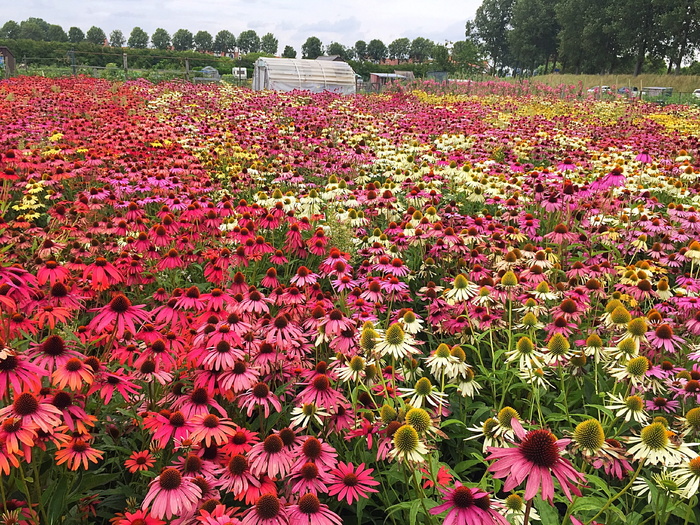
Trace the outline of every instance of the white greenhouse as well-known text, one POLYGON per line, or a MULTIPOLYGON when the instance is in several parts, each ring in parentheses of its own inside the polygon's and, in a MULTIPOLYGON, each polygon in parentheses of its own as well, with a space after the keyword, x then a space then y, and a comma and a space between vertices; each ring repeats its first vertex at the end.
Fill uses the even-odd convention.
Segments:
POLYGON ((310 91, 315 93, 327 91, 343 94, 354 94, 356 90, 356 76, 351 67, 345 62, 299 59, 273 58, 261 57, 256 61, 253 76, 253 90, 268 90, 289 91, 297 89, 310 91))

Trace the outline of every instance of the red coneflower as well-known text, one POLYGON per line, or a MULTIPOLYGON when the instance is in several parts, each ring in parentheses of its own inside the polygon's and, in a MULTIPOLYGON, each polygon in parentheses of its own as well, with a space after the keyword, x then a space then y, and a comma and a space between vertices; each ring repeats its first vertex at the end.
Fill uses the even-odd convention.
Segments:
POLYGON ((122 515, 117 513, 116 518, 111 519, 112 525, 165 525, 167 522, 154 517, 148 512, 142 510, 138 510, 133 513, 126 512, 122 515))
POLYGON ((237 398, 238 406, 246 410, 247 417, 251 417, 256 407, 262 408, 265 418, 270 417, 270 406, 274 407, 276 411, 281 412, 282 408, 280 401, 275 394, 270 391, 267 384, 259 382, 248 391, 237 398))
POLYGON ((52 375, 53 385, 60 389, 67 387, 71 390, 76 391, 81 390, 83 386, 92 384, 94 378, 92 369, 84 364, 79 358, 70 358, 63 364, 58 367, 52 375))
POLYGON ((235 424, 227 418, 220 418, 213 414, 200 414, 192 417, 191 422, 193 427, 189 439, 194 442, 198 442, 203 441, 205 446, 209 447, 212 443, 216 445, 220 445, 228 441, 229 438, 236 434, 235 424))
POLYGON ((144 428, 152 432, 154 440, 159 449, 164 449, 172 441, 181 441, 187 438, 193 427, 192 423, 185 416, 182 412, 176 411, 171 413, 166 411, 165 413, 154 413, 145 418, 143 424, 144 428))
POLYGON ((155 465, 155 459, 147 449, 146 451, 133 452, 124 463, 130 473, 134 473, 138 471, 144 471, 149 469, 155 465))

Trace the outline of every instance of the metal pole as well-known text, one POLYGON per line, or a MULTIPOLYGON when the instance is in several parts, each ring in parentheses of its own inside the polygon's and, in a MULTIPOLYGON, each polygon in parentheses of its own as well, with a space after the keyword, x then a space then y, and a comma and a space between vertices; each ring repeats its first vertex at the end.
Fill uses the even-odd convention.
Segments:
POLYGON ((75 51, 74 50, 73 50, 68 51, 69 58, 70 56, 72 72, 73 76, 77 76, 77 67, 75 55, 75 51))
POLYGON ((125 53, 123 53, 123 62, 124 76, 125 80, 128 80, 128 65, 127 54, 125 53))
POLYGON ((189 83, 190 79, 190 75, 189 58, 185 58, 185 67, 186 79, 189 83))

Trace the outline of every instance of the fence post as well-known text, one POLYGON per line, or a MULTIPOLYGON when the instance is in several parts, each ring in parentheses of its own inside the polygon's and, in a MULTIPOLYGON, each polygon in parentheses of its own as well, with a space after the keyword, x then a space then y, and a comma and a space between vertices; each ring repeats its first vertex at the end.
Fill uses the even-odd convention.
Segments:
POLYGON ((189 58, 185 58, 185 67, 186 79, 189 83, 190 79, 190 75, 189 58))
POLYGON ((77 76, 77 67, 76 62, 75 53, 74 49, 67 52, 71 61, 71 67, 73 76, 77 76))
POLYGON ((123 59, 124 79, 127 80, 128 80, 128 65, 127 54, 125 53, 123 53, 123 59))

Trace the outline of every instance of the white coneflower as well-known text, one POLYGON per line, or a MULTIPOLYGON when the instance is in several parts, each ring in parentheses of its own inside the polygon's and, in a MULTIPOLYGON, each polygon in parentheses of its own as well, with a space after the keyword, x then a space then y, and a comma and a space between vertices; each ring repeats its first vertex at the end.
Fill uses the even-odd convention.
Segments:
POLYGON ((615 378, 619 381, 627 380, 632 385, 636 387, 643 385, 648 382, 646 379, 646 372, 650 369, 648 357, 640 356, 629 360, 626 365, 617 367, 611 367, 609 372, 611 376, 615 378))
POLYGON ((506 352, 506 363, 509 363, 517 361, 520 370, 524 370, 542 368, 544 355, 534 344, 529 337, 523 336, 516 343, 515 348, 506 352))
POLYGON ((556 292, 551 291, 549 284, 545 281, 540 282, 532 293, 534 297, 540 300, 553 300, 558 298, 560 294, 556 292))
MULTIPOLYGON (((494 498, 494 500, 502 505, 502 507, 498 508, 498 512, 504 516, 512 525, 523 525, 525 516, 526 503, 520 495, 514 493, 507 496, 505 500, 501 500, 494 498)), ((529 517, 530 522, 539 522, 541 519, 534 506, 530 506, 529 517)))
POLYGON ((498 426, 498 419, 491 417, 484 421, 480 426, 468 427, 465 429, 473 433, 472 436, 465 438, 465 440, 482 439, 484 440, 482 450, 485 454, 488 448, 495 446, 507 446, 505 440, 495 435, 495 431, 498 426))
POLYGON ((376 344, 376 350, 383 356, 391 356, 398 360, 414 354, 418 354, 421 352, 413 346, 414 342, 413 337, 405 332, 399 323, 393 323, 386 331, 383 339, 376 344))
POLYGON ((481 387, 479 383, 474 380, 475 375, 472 369, 468 368, 460 375, 458 380, 457 389, 458 393, 464 397, 468 397, 472 398, 480 391, 481 387))
POLYGON ((678 420, 681 424, 681 430, 683 437, 689 434, 693 434, 697 435, 700 431, 700 407, 690 409, 686 414, 685 417, 679 417, 678 420))
POLYGON ((645 409, 645 404, 641 397, 634 395, 629 396, 623 399, 622 397, 610 394, 612 404, 606 406, 607 408, 614 411, 617 417, 622 417, 627 422, 633 421, 644 424, 649 421, 649 417, 645 409))
POLYGON ((534 368, 532 369, 523 369, 519 371, 518 376, 523 383, 529 383, 538 388, 542 388, 546 390, 551 390, 555 387, 546 379, 548 375, 552 375, 550 371, 543 368, 534 368))
POLYGON ((698 493, 700 486, 700 456, 697 456, 679 465, 672 475, 674 479, 679 486, 681 495, 685 498, 689 499, 698 493))
POLYGON ((354 356, 344 364, 335 369, 338 377, 341 381, 346 382, 353 381, 358 382, 364 377, 365 373, 366 363, 365 359, 360 356, 354 356))
POLYGON ((621 366, 638 357, 640 346, 638 341, 631 337, 626 337, 617 343, 616 347, 610 347, 606 348, 606 359, 616 363, 621 366))
POLYGON ((443 392, 440 392, 436 386, 432 384, 428 378, 424 377, 415 382, 414 388, 399 388, 400 396, 404 398, 411 398, 406 402, 414 407, 421 408, 425 405, 430 405, 434 407, 442 406, 446 405, 447 397, 443 392))
POLYGON ((307 428, 312 420, 313 421, 320 426, 324 425, 321 418, 330 417, 329 413, 318 407, 317 407, 315 403, 306 403, 292 409, 290 427, 295 428, 299 427, 302 428, 307 428))
POLYGON ((419 333, 423 328, 423 322, 414 312, 409 310, 404 315, 399 321, 401 324, 405 332, 412 335, 419 333))
POLYGON ((445 292, 445 297, 448 303, 452 305, 458 302, 466 301, 475 296, 479 292, 479 287, 474 283, 470 282, 464 274, 458 274, 453 281, 453 287, 445 292))
POLYGON ((459 359, 452 355, 449 346, 443 343, 441 343, 431 354, 428 358, 425 359, 425 363, 433 376, 440 379, 444 376, 448 376, 450 371, 459 363, 459 359))
POLYGON ((428 449, 421 440, 416 429, 409 424, 404 424, 395 431, 393 438, 393 442, 394 448, 389 452, 388 456, 392 459, 398 459, 399 462, 405 461, 411 463, 421 463, 425 461, 425 455, 428 454, 428 449))
POLYGON ((697 455, 674 433, 667 429, 663 423, 659 422, 655 422, 642 429, 640 436, 627 438, 630 443, 638 443, 629 449, 629 454, 636 460, 646 459, 650 464, 661 464, 667 466, 677 465, 681 463, 686 459, 690 459, 697 455))

